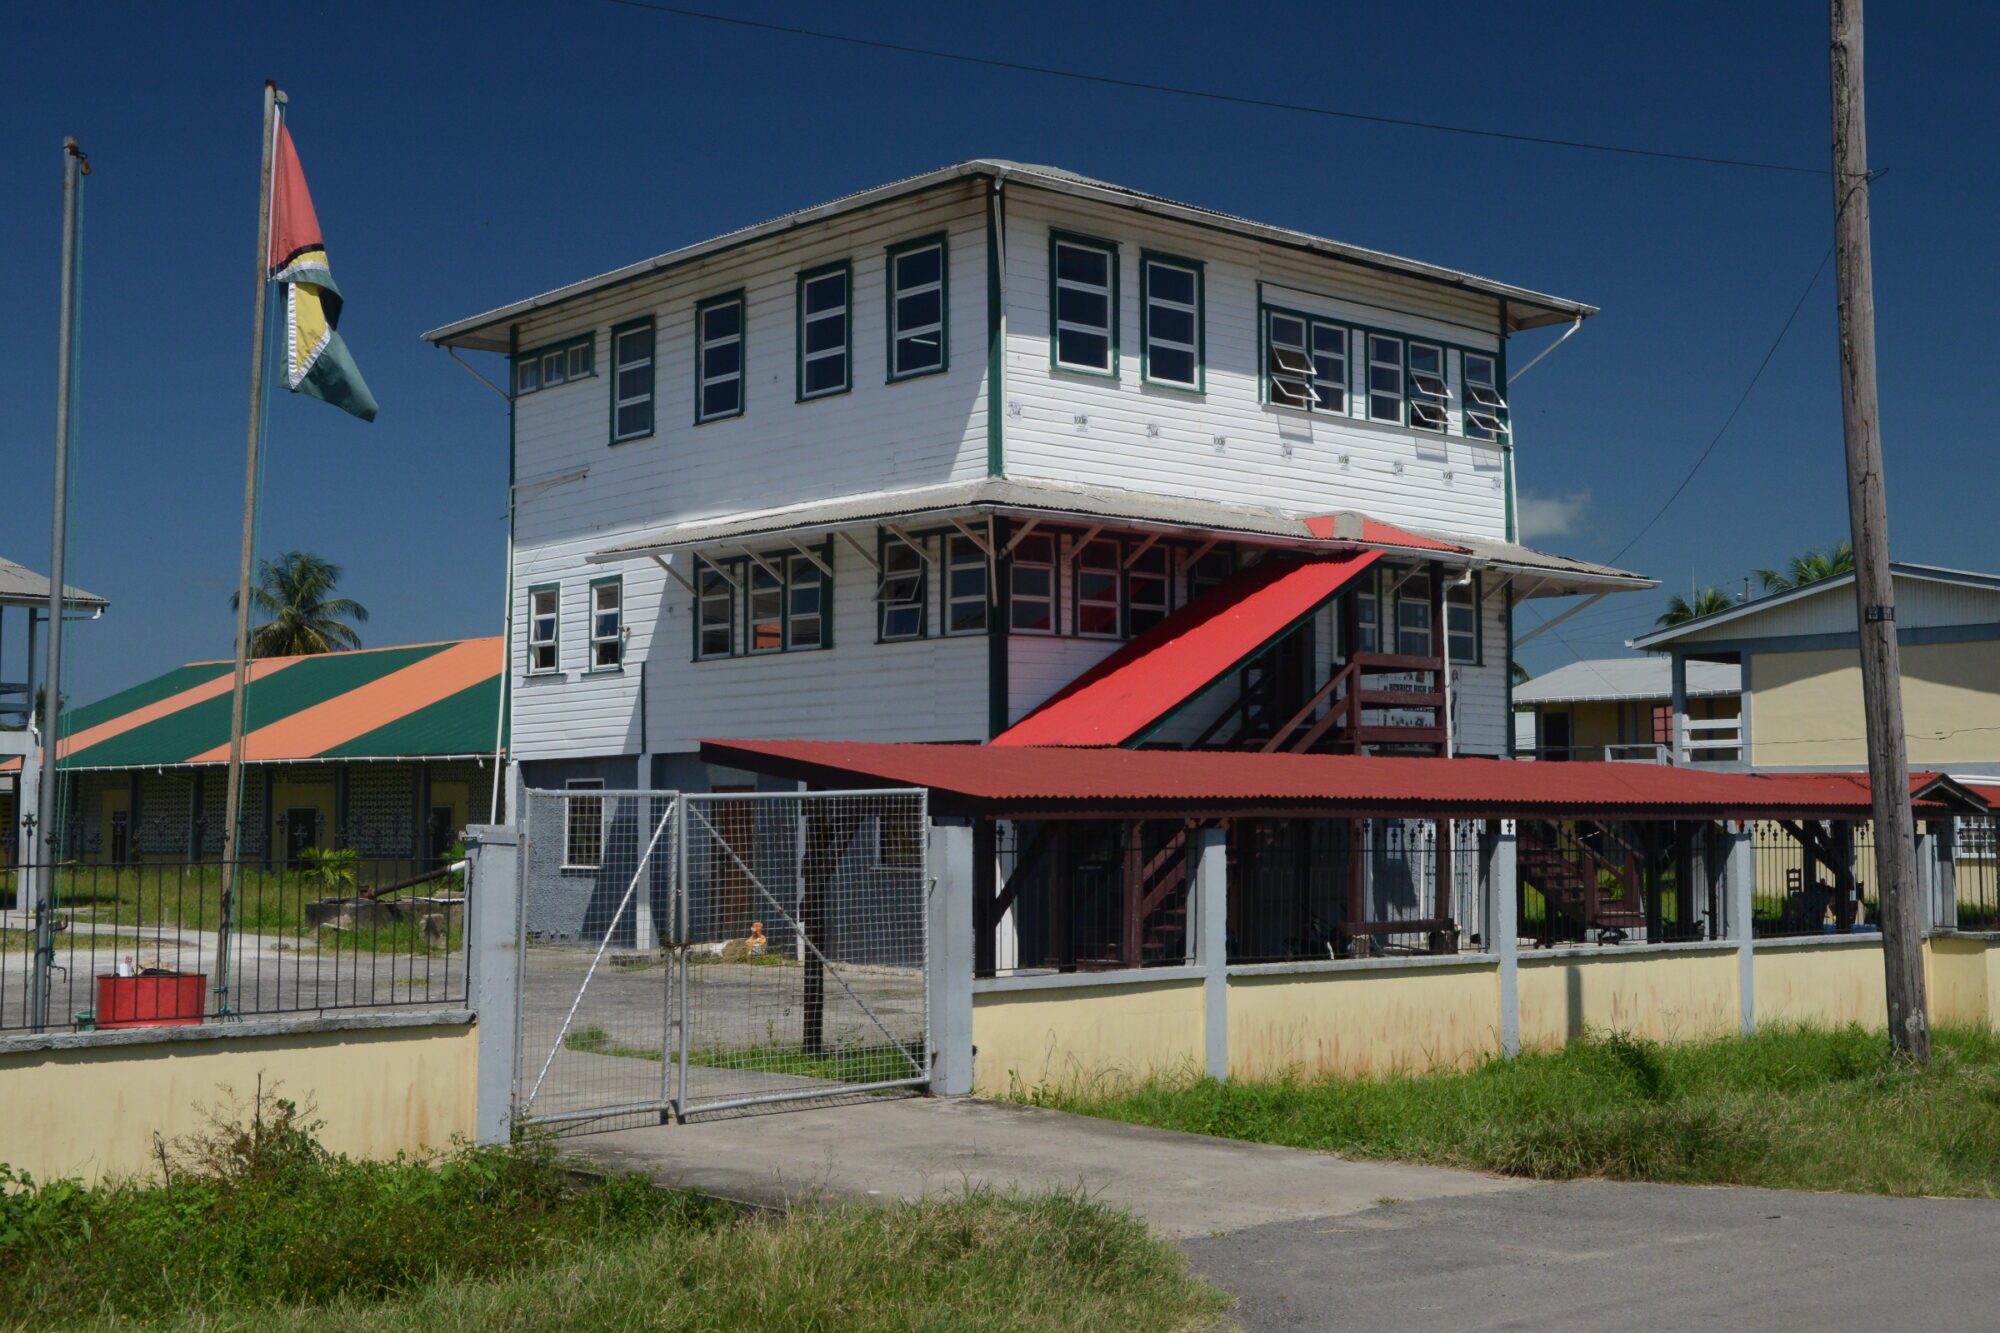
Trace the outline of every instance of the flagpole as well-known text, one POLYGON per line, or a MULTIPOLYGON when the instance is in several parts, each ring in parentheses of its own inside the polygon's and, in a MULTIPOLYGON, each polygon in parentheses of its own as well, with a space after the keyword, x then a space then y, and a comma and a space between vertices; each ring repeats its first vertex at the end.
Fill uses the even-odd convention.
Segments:
MULTIPOLYGON (((78 206, 81 176, 88 171, 87 159, 73 136, 64 138, 65 163, 56 432, 46 666, 40 725, 36 837, 47 849, 40 870, 29 870, 35 938, 30 989, 30 1027, 40 1033, 48 1022, 49 966, 53 956, 54 894, 62 841, 57 812, 61 660, 66 593, 65 553, 69 455, 71 451, 76 283, 80 244, 78 206)), ((32 867, 38 856, 31 844, 25 857, 32 867)), ((32 720, 33 698, 28 701, 32 720)))
POLYGON ((218 1013, 232 1013, 229 992, 230 949, 238 859, 241 851, 240 818, 246 691, 249 663, 249 622, 254 554, 255 516, 262 446, 267 314, 269 295, 273 160, 277 117, 286 97, 272 80, 264 88, 252 361, 250 378, 245 483, 236 613, 229 749, 226 787, 217 958, 213 989, 219 998, 218 1013))

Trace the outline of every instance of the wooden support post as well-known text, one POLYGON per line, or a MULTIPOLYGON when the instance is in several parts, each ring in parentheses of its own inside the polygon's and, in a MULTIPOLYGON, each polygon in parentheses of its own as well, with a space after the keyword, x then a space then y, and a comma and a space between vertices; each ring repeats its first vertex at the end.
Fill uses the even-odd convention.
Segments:
POLYGON ((1119 954, 1120 962, 1127 967, 1137 967, 1141 964, 1145 860, 1143 847, 1144 822, 1131 819, 1124 824, 1124 844, 1122 861, 1119 954))
POLYGON ((1845 452, 1862 677, 1889 1030, 1895 1051, 1919 1062, 1928 1061, 1931 1047, 1921 940, 1922 906, 1917 886, 1914 818, 1909 787, 1893 584, 1890 571, 1882 452, 1879 431, 1863 66, 1863 0, 1830 0, 1836 266, 1845 452))
POLYGON ((1070 946, 1070 922, 1073 905, 1070 892, 1072 842, 1070 821, 1053 821, 1047 882, 1047 952, 1044 965, 1063 970, 1074 970, 1075 958, 1070 946))

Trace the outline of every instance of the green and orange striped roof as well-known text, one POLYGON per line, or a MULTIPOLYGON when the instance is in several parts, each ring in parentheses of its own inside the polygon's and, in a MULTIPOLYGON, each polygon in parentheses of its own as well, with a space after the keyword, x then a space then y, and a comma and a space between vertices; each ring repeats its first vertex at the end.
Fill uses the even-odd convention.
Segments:
MULTIPOLYGON (((253 661, 246 697, 245 759, 254 763, 470 756, 494 753, 504 655, 504 641, 496 637, 253 661)), ((229 661, 189 664, 95 703, 64 712, 58 764, 68 770, 224 763, 228 758, 232 673, 229 661)))

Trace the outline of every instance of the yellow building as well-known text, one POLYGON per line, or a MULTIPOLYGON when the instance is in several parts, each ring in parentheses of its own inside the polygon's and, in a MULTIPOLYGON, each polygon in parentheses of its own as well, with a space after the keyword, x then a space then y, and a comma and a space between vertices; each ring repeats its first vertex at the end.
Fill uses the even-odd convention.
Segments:
MULTIPOLYGON (((1516 757, 1558 761, 1627 760, 1666 762, 1673 753, 1672 669, 1668 659, 1651 655, 1575 661, 1514 687, 1516 757)), ((1736 725, 1740 710, 1741 670, 1732 663, 1696 661, 1687 666, 1686 697, 1692 723, 1687 760, 1696 763, 1735 763, 1741 758, 1736 725)))

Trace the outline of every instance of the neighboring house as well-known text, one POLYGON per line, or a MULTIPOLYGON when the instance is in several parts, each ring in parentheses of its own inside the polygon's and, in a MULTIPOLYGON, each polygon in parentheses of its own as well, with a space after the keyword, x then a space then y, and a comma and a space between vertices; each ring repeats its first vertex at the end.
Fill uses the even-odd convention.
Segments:
MULTIPOLYGON (((1514 687, 1517 755, 1548 760, 1620 759, 1670 762, 1673 751, 1672 666, 1665 657, 1636 657, 1577 660, 1514 687)), ((1740 710, 1741 670, 1736 664, 1693 661, 1687 666, 1687 696, 1689 717, 1688 762, 1697 763, 1733 762, 1741 758, 1737 724, 1740 710)))
MULTIPOLYGON (((1675 681, 1690 680, 1696 663, 1728 663, 1740 666, 1743 692, 1742 729, 1747 765, 1759 771, 1859 770, 1867 764, 1854 586, 1851 572, 1756 600, 1636 638, 1630 646, 1667 655, 1675 681)), ((1912 769, 1943 770, 1961 777, 2000 776, 2000 576, 1895 561, 1892 565, 1908 757, 1912 769)))
MULTIPOLYGON (((242 856, 268 865, 296 857, 305 847, 353 849, 372 862, 427 863, 457 841, 466 824, 487 822, 493 799, 503 646, 498 637, 253 661, 247 691, 242 856)), ((58 763, 67 776, 65 856, 95 863, 215 859, 222 853, 232 677, 231 662, 192 663, 97 702, 65 711, 58 763)))
MULTIPOLYGON (((21 818, 32 813, 32 780, 24 781, 22 769, 33 743, 28 728, 45 646, 41 641, 50 590, 48 577, 0 556, 0 865, 13 863, 24 836, 21 818)), ((69 612, 99 616, 110 604, 103 598, 71 586, 65 588, 65 605, 69 612)))
POLYGON ((1521 599, 1649 588, 1648 579, 1518 544, 1507 341, 1516 331, 1583 320, 1591 306, 1145 194, 1052 168, 972 160, 696 244, 432 331, 434 344, 509 355, 512 522, 510 689, 513 751, 527 786, 730 788, 753 780, 700 762, 701 737, 1046 741, 1507 754, 1512 609, 1521 599))

